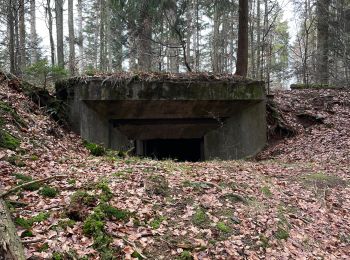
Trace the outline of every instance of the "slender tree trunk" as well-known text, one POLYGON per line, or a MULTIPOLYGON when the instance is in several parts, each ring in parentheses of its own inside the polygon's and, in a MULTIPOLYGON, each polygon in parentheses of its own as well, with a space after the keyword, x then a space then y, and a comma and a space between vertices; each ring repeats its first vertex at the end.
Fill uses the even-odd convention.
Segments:
POLYGON ((30 0, 30 26, 31 50, 31 54, 30 56, 31 60, 31 64, 32 64, 36 63, 38 59, 37 44, 36 22, 36 8, 35 4, 36 4, 35 0, 30 0))
POLYGON ((147 71, 151 70, 151 69, 152 61, 151 63, 152 49, 151 43, 152 35, 152 21, 150 11, 150 3, 147 1, 143 2, 142 1, 139 20, 138 37, 138 69, 142 71, 147 71))
POLYGON ((217 0, 214 5, 213 31, 212 50, 212 68, 214 73, 216 73, 220 72, 219 65, 219 49, 220 41, 219 36, 220 38, 220 32, 219 28, 221 24, 220 16, 219 11, 219 6, 218 8, 219 3, 217 0))
POLYGON ((117 34, 111 30, 111 16, 112 18, 111 9, 111 5, 110 1, 107 2, 106 15, 106 25, 105 27, 106 31, 106 35, 105 39, 106 43, 106 47, 107 65, 107 71, 111 71, 113 70, 112 57, 112 35, 113 33, 113 37, 117 37, 117 34))
POLYGON ((248 1, 246 0, 239 0, 239 20, 238 41, 237 57, 236 68, 236 73, 234 74, 245 77, 247 76, 248 58, 248 14, 249 10, 248 5, 248 1))
POLYGON ((78 0, 77 8, 78 14, 78 22, 77 20, 78 28, 78 38, 79 56, 79 68, 80 72, 83 72, 84 68, 84 55, 83 36, 83 19, 82 12, 83 14, 82 0, 78 0))
POLYGON ((63 24, 63 0, 55 0, 55 4, 56 22, 56 27, 57 47, 57 58, 58 66, 62 68, 64 68, 64 53, 63 24))
POLYGON ((318 57, 317 68, 318 82, 322 84, 329 84, 329 67, 328 63, 329 56, 328 58, 329 52, 329 12, 330 0, 318 0, 317 5, 317 53, 318 57))
POLYGON ((75 75, 75 44, 74 25, 74 17, 73 4, 73 0, 68 0, 68 17, 69 37, 69 67, 70 75, 73 76, 75 75))
POLYGON ((55 64, 55 45, 53 35, 53 22, 51 6, 51 0, 47 0, 46 14, 48 18, 48 25, 49 33, 50 47, 51 65, 52 66, 56 65, 55 64))
POLYGON ((19 3, 19 57, 19 65, 20 73, 22 74, 25 68, 26 64, 26 50, 25 46, 26 42, 25 27, 25 15, 24 0, 20 0, 19 3))
POLYGON ((13 0, 8 0, 7 13, 7 24, 9 41, 8 42, 9 55, 10 61, 10 72, 13 74, 17 73, 16 72, 15 52, 15 38, 14 23, 13 4, 13 0))
POLYGON ((169 26, 169 30, 170 32, 169 34, 170 38, 169 42, 170 46, 168 53, 169 64, 170 66, 169 71, 173 73, 178 73, 179 71, 179 49, 174 47, 177 46, 179 41, 176 33, 175 30, 177 30, 176 25, 176 16, 177 8, 176 3, 175 1, 171 1, 169 5, 169 7, 166 11, 167 18, 169 26))
POLYGON ((186 39, 186 53, 188 61, 191 67, 193 67, 193 65, 191 53, 191 40, 192 32, 193 30, 191 29, 193 25, 193 20, 191 14, 191 10, 189 7, 186 13, 187 28, 186 39))
POLYGON ((100 71, 102 71, 106 70, 106 61, 105 44, 106 46, 105 37, 105 27, 106 11, 105 0, 100 0, 100 29, 99 27, 100 33, 100 50, 99 54, 100 58, 100 71))
POLYGON ((256 0, 257 2, 257 10, 256 33, 257 37, 256 44, 256 68, 257 78, 261 80, 262 79, 261 68, 261 5, 260 1, 262 0, 256 0))

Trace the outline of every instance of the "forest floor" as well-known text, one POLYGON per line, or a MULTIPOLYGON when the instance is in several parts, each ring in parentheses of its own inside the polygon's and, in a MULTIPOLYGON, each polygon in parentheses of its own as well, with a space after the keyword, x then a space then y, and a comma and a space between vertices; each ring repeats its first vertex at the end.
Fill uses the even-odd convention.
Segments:
POLYGON ((112 151, 102 156, 94 156, 89 153, 79 136, 60 127, 13 85, 18 83, 0 79, 0 121, 2 136, 6 136, 8 149, 0 148, 0 191, 8 190, 22 183, 57 175, 66 176, 46 183, 30 185, 6 197, 28 258, 35 259, 114 259, 149 258, 154 259, 348 259, 350 252, 350 92, 343 90, 295 90, 275 93, 275 100, 280 113, 279 118, 292 129, 293 136, 276 139, 276 131, 286 135, 283 129, 270 124, 271 144, 255 160, 213 161, 196 163, 152 160, 133 157, 120 158, 112 151))

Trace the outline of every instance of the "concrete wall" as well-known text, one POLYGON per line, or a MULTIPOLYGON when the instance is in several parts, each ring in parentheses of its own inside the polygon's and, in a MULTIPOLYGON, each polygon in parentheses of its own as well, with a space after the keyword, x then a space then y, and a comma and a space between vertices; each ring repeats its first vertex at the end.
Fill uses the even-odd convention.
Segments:
POLYGON ((91 142, 102 144, 107 147, 112 149, 125 151, 129 150, 133 143, 127 139, 127 137, 120 133, 117 129, 113 127, 112 122, 106 117, 105 117, 94 110, 93 107, 80 99, 79 93, 75 93, 74 97, 71 97, 67 100, 70 111, 69 117, 71 126, 74 131, 80 134, 82 138, 91 142))
POLYGON ((265 146, 267 138, 266 135, 266 109, 265 102, 260 102, 239 111, 224 122, 223 126, 211 132, 204 136, 204 156, 205 160, 216 159, 221 159, 225 160, 234 159, 239 159, 255 155, 257 153, 265 146))

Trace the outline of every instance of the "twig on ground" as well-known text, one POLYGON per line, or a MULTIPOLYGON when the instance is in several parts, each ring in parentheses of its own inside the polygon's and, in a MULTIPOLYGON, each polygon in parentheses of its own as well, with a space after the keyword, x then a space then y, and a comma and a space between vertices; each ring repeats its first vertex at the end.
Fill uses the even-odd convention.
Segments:
POLYGON ((0 195, 0 198, 4 198, 10 194, 18 190, 28 186, 34 184, 45 182, 53 179, 57 179, 69 177, 66 175, 56 175, 54 176, 53 176, 41 179, 28 182, 25 183, 12 188, 7 191, 6 191, 0 195))

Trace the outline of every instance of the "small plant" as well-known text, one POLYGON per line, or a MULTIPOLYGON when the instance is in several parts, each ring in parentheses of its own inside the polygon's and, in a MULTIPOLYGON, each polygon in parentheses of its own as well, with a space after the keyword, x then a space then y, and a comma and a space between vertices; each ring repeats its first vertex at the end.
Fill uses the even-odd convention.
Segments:
POLYGON ((52 260, 64 260, 64 256, 65 257, 63 253, 58 252, 54 252, 52 255, 52 260))
POLYGON ((32 155, 30 158, 31 161, 35 161, 39 160, 39 157, 36 155, 32 155))
POLYGON ((88 142, 85 139, 83 143, 86 148, 87 149, 88 149, 91 155, 98 156, 102 156, 106 154, 106 150, 103 146, 93 143, 88 142))
POLYGON ((48 250, 49 248, 49 247, 48 243, 45 243, 43 244, 39 247, 38 252, 44 252, 48 250))
POLYGON ((265 249, 269 247, 269 238, 264 235, 265 234, 260 234, 259 237, 259 239, 261 243, 261 247, 263 247, 265 249))
POLYGON ((165 217, 161 216, 155 218, 150 222, 150 226, 153 228, 151 229, 158 229, 163 221, 165 220, 165 217))
POLYGON ((109 205, 109 204, 104 203, 100 205, 101 210, 105 213, 108 218, 110 218, 118 220, 127 220, 129 217, 130 213, 127 211, 118 209, 109 205))
POLYGON ((14 175, 16 179, 23 180, 21 181, 27 182, 32 181, 32 177, 30 177, 30 176, 19 173, 15 173, 14 175))
POLYGON ((217 229, 222 232, 225 233, 230 233, 231 230, 230 227, 229 227, 223 222, 218 222, 216 225, 217 229))
POLYGON ((273 195, 269 187, 268 186, 264 186, 261 188, 261 192, 262 192, 264 196, 269 197, 271 197, 273 195))
POLYGON ((48 219, 50 215, 49 213, 39 213, 39 214, 31 218, 26 219, 24 218, 16 218, 14 222, 15 222, 15 224, 24 228, 28 229, 32 227, 34 223, 36 223, 44 221, 48 219))
POLYGON ((184 250, 186 251, 181 252, 180 256, 176 259, 180 260, 192 260, 193 258, 191 252, 184 250))
POLYGON ((22 232, 20 237, 22 238, 29 237, 33 237, 34 236, 32 232, 33 231, 27 230, 26 230, 22 232))
POLYGON ((66 229, 68 227, 73 228, 76 222, 76 221, 69 219, 64 219, 66 220, 61 220, 58 222, 58 226, 62 228, 62 229, 66 229))
POLYGON ((287 240, 289 237, 289 232, 280 226, 279 226, 276 232, 275 233, 275 237, 280 240, 287 240))
POLYGON ((47 185, 45 185, 45 187, 44 185, 40 191, 40 194, 44 196, 45 197, 52 198, 56 197, 59 192, 58 191, 58 190, 47 185))
POLYGON ((11 155, 13 156, 10 156, 7 160, 9 163, 15 166, 20 167, 24 167, 25 165, 25 164, 21 159, 20 157, 16 155, 11 155))
POLYGON ((99 197, 101 201, 108 202, 113 196, 113 194, 108 185, 107 181, 103 180, 97 184, 97 188, 101 190, 101 193, 99 197))
POLYGON ((76 180, 74 179, 70 179, 66 182, 70 185, 75 185, 76 184, 76 180))
POLYGON ((201 227, 205 226, 209 221, 209 219, 205 212, 203 208, 198 208, 192 218, 192 221, 194 225, 201 227))

